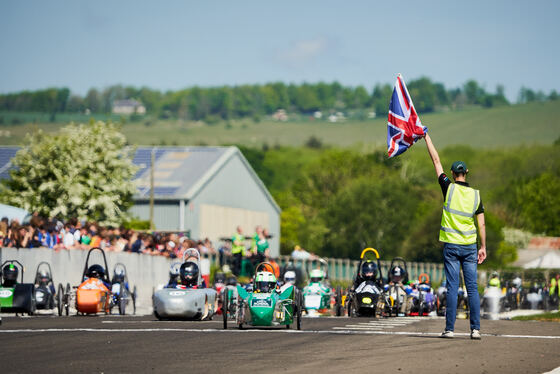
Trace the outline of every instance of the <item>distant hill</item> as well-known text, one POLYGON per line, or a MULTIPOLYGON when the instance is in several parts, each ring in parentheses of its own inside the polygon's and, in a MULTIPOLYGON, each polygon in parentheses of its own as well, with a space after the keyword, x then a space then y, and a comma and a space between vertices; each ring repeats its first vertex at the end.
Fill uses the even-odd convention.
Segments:
MULTIPOLYGON (((156 120, 147 118, 137 122, 125 123, 122 128, 130 143, 141 145, 210 145, 239 144, 251 147, 262 147, 264 143, 271 147, 276 145, 303 146, 313 137, 319 144, 343 147, 358 146, 366 147, 386 145, 386 117, 363 121, 352 121, 332 123, 314 120, 310 118, 295 121, 281 122, 266 119, 256 123, 250 119, 222 122, 210 125, 199 122, 187 122, 176 120, 156 120)), ((459 144, 488 148, 524 144, 550 144, 560 138, 560 100, 550 102, 523 104, 487 109, 475 108, 467 110, 442 113, 419 114, 423 124, 428 126, 432 138, 438 147, 459 144)), ((40 128, 47 133, 55 132, 63 125, 50 123, 33 123, 15 124, 5 121, 0 127, 0 145, 18 145, 22 143, 25 134, 40 128)))

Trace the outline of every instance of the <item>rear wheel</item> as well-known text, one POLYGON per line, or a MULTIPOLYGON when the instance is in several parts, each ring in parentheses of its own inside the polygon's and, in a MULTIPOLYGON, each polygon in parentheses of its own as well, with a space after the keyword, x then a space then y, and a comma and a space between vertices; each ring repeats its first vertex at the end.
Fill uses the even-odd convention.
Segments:
POLYGON ((125 315, 126 311, 126 299, 124 296, 126 295, 120 294, 118 300, 118 304, 119 314, 121 315, 125 315))
POLYGON ((56 299, 57 297, 57 307, 58 315, 61 316, 62 316, 64 307, 64 289, 61 283, 60 285, 59 283, 57 293, 56 299))
POLYGON ((223 324, 223 328, 227 330, 228 314, 228 307, 229 303, 228 294, 228 289, 224 288, 222 300, 222 308, 223 324))

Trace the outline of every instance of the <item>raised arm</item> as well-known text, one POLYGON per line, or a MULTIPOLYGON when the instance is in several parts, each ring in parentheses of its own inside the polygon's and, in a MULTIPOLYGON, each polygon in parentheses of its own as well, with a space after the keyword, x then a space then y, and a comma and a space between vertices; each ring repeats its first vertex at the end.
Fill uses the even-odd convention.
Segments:
POLYGON ((441 163, 438 153, 430 138, 429 134, 426 134, 424 138, 428 149, 429 154, 432 160, 436 173, 438 177, 443 173, 443 169, 441 163))

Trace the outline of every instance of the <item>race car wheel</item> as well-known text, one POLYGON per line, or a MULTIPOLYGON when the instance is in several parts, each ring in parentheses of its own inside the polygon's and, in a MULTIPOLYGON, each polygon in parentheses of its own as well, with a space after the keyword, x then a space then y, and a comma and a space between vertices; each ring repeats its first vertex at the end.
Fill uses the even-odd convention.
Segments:
POLYGON ((126 311, 126 299, 120 295, 120 297, 118 299, 118 304, 119 314, 121 315, 125 315, 126 311))
POLYGON ((335 304, 336 316, 342 316, 343 312, 342 301, 342 297, 341 290, 340 286, 337 286, 336 291, 336 302, 335 304))
POLYGON ((222 308, 223 324, 223 328, 227 330, 228 310, 228 306, 229 302, 228 297, 228 291, 226 287, 223 292, 222 301, 222 308))
POLYGON ((133 310, 133 314, 136 314, 136 304, 137 290, 136 286, 134 286, 132 296, 131 294, 132 298, 133 310))
POLYGON ((66 316, 69 316, 69 312, 71 293, 71 287, 69 283, 67 283, 64 297, 63 298, 65 308, 65 312, 66 316))
POLYGON ((301 330, 301 326, 302 310, 302 305, 303 303, 302 298, 303 300, 302 294, 298 292, 297 303, 297 322, 296 326, 297 330, 301 330))
POLYGON ((352 299, 349 299, 347 303, 348 304, 347 313, 348 313, 348 317, 353 318, 357 316, 356 310, 353 304, 352 299))
POLYGON ((61 283, 58 285, 57 296, 57 305, 58 315, 61 316, 62 316, 64 307, 64 289, 61 283))

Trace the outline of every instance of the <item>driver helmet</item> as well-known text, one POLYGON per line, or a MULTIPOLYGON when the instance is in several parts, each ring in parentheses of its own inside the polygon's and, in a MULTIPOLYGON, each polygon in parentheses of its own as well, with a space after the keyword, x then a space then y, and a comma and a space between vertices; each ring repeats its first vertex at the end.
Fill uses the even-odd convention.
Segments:
POLYGON ((320 282, 323 281, 324 277, 325 277, 324 272, 320 269, 315 269, 310 272, 310 279, 312 283, 320 282))
POLYGON ((362 276, 364 280, 368 280, 372 281, 376 280, 377 272, 378 267, 376 263, 371 261, 367 261, 362 264, 361 269, 361 276, 362 276))
POLYGON ((181 265, 180 270, 180 278, 183 285, 190 286, 194 286, 198 284, 199 272, 199 268, 197 264, 191 261, 187 261, 181 265))
POLYGON ((41 270, 39 273, 39 280, 41 284, 47 284, 50 280, 50 276, 47 270, 41 270))
POLYGON ((225 284, 226 282, 226 277, 224 273, 223 273, 220 272, 215 274, 214 281, 215 284, 225 284))
POLYGON ((234 286, 237 285, 237 278, 234 276, 232 275, 228 277, 226 281, 226 285, 234 286))
POLYGON ((405 279, 406 271, 402 267, 397 265, 393 267, 390 271, 390 277, 392 282, 397 283, 401 282, 405 279))
POLYGON ((98 264, 94 264, 89 267, 85 275, 89 278, 94 278, 103 279, 105 276, 105 270, 102 266, 98 264))
POLYGON ((519 277, 515 277, 512 282, 513 285, 517 288, 519 288, 521 286, 522 282, 521 278, 519 277))
POLYGON ((273 291, 276 285, 276 278, 273 273, 261 271, 256 274, 254 284, 255 282, 255 289, 259 292, 265 293, 269 293, 273 291))
POLYGON ((19 271, 17 267, 13 264, 8 264, 4 266, 2 273, 3 273, 3 277, 4 285, 8 287, 17 283, 17 279, 19 271))
POLYGON ((118 282, 123 281, 124 281, 125 277, 125 272, 123 268, 121 267, 116 267, 114 270, 113 280, 118 282))
POLYGON ((296 279, 296 274, 295 272, 290 270, 291 271, 286 271, 286 273, 284 275, 284 282, 287 283, 295 283, 296 279))

